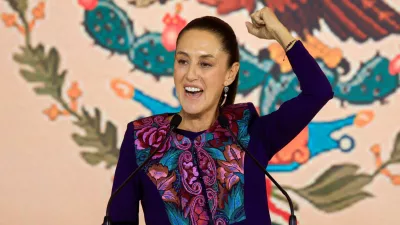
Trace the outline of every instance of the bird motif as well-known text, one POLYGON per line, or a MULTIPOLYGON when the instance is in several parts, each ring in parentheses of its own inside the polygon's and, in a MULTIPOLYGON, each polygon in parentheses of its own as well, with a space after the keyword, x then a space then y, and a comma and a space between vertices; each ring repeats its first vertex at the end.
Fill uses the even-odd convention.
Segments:
MULTIPOLYGON (((358 43, 363 43, 371 39, 377 41, 382 39, 392 34, 400 34, 400 14, 383 0, 294 0, 197 0, 199 3, 215 7, 218 14, 223 15, 243 9, 247 10, 249 14, 253 13, 256 9, 256 3, 259 2, 272 9, 281 22, 290 30, 295 32, 304 43, 306 48, 314 58, 320 58, 331 68, 341 67, 344 69, 343 73, 347 73, 349 69, 348 63, 343 57, 342 51, 338 48, 331 48, 313 35, 313 31, 320 31, 321 27, 320 20, 324 21, 334 35, 342 41, 346 41, 351 38, 358 43)), ((282 61, 284 53, 282 48, 277 44, 273 44, 269 47, 272 52, 271 56, 281 67, 282 72, 288 71, 290 66, 288 61, 282 61)))

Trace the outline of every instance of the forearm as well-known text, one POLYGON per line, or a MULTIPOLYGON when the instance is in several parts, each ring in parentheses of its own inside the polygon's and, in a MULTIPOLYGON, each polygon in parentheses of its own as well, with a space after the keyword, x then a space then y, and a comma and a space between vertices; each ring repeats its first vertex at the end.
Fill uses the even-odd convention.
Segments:
MULTIPOLYGON (((266 135, 265 139, 270 147, 268 154, 268 158, 272 158, 275 153, 281 149, 300 133, 321 109, 333 96, 332 88, 327 78, 315 60, 304 47, 301 41, 296 41, 286 53, 292 66, 293 71, 296 75, 299 81, 301 92, 299 95, 285 102, 274 112, 268 115, 261 116, 256 123, 259 130, 266 135)), ((282 46, 291 40, 288 35, 281 35, 282 46)))
POLYGON ((296 40, 285 26, 281 24, 275 26, 272 30, 273 30, 274 37, 280 44, 285 51, 293 70, 297 77, 299 81, 301 89, 306 93, 311 93, 327 95, 331 95, 333 92, 328 80, 324 73, 316 61, 306 49, 300 41, 296 42, 292 40, 296 40))
POLYGON ((283 25, 279 24, 272 29, 274 38, 282 47, 285 51, 293 70, 297 77, 299 81, 301 89, 306 93, 310 94, 310 93, 326 95, 330 95, 333 93, 329 82, 327 78, 322 70, 316 61, 306 49, 300 41, 295 42, 296 38, 293 37, 287 28, 283 25))
POLYGON ((296 39, 285 26, 281 25, 277 27, 273 29, 272 28, 273 35, 275 39, 282 47, 286 52, 290 50, 293 46, 294 44, 293 40, 297 40, 296 39), (289 45, 290 43, 290 47, 289 45))
POLYGON ((299 82, 301 91, 305 94, 309 95, 313 95, 317 97, 328 97, 329 99, 333 97, 333 91, 328 79, 320 67, 317 62, 306 49, 301 41, 296 41, 293 45, 291 49, 286 53, 290 63, 293 71, 297 77, 299 82))

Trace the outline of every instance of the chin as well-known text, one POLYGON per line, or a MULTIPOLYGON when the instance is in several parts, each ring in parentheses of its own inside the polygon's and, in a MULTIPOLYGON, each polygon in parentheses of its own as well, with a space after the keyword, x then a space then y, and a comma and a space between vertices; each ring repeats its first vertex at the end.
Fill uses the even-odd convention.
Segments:
POLYGON ((197 115, 204 111, 204 106, 203 108, 202 104, 190 103, 183 103, 182 105, 182 109, 185 113, 193 115, 197 115))
POLYGON ((210 98, 206 98, 205 92, 198 96, 197 97, 189 95, 185 92, 179 94, 179 99, 183 112, 192 115, 200 115, 205 112, 213 108, 213 102, 210 98))

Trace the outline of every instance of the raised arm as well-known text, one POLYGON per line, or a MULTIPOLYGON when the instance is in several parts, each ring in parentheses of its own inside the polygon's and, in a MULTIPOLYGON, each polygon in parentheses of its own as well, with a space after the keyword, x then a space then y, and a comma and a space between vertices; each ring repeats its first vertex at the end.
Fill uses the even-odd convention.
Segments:
MULTIPOLYGON (((135 225, 139 224, 138 211, 139 213, 139 195, 140 197, 139 173, 137 176, 132 179, 116 196, 113 200, 110 207, 110 215, 114 225, 135 225)), ((125 180, 134 170, 138 167, 136 162, 134 144, 133 131, 134 131, 132 122, 127 125, 127 126, 123 141, 121 147, 118 162, 116 167, 112 190, 114 192, 125 180)))
POLYGON ((272 158, 274 154, 280 150, 300 133, 323 107, 333 96, 333 92, 330 83, 317 63, 304 47, 301 41, 297 41, 287 53, 290 62, 293 70, 299 80, 301 91, 299 95, 285 102, 275 111, 267 115, 259 117, 255 123, 258 124, 258 129, 260 133, 266 135, 264 140, 268 143, 268 159, 272 158))
POLYGON ((253 24, 247 23, 248 32, 260 38, 277 40, 285 51, 292 68, 298 79, 300 86, 301 92, 298 96, 283 103, 278 110, 267 115, 259 117, 254 121, 250 129, 251 135, 258 136, 262 141, 267 149, 267 160, 271 159, 273 155, 281 149, 300 133, 321 109, 333 96, 332 88, 327 78, 315 60, 304 47, 302 43, 294 38, 283 24, 282 25, 273 12, 268 8, 264 8, 252 15, 253 24))

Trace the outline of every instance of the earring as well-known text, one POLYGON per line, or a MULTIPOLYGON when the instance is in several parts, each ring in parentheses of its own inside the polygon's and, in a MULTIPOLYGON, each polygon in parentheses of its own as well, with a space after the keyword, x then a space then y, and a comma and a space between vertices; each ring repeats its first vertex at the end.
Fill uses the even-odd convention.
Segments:
POLYGON ((224 99, 222 104, 221 105, 221 106, 224 105, 224 104, 226 100, 228 91, 229 91, 229 87, 227 86, 225 86, 224 89, 224 99))

